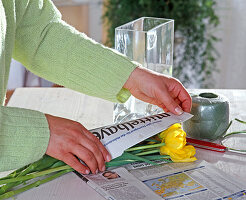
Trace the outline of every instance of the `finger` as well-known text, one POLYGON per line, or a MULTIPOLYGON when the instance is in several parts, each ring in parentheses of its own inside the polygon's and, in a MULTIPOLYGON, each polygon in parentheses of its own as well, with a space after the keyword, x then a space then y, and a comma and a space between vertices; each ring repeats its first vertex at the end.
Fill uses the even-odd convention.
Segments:
POLYGON ((96 174, 98 171, 98 164, 96 159, 93 153, 89 150, 83 146, 79 144, 72 146, 72 150, 71 154, 72 153, 75 155, 84 162, 85 162, 85 163, 89 168, 92 173, 96 174))
POLYGON ((77 171, 83 174, 89 174, 90 171, 88 167, 87 167, 81 163, 79 161, 73 154, 69 153, 68 153, 64 156, 63 157, 63 161, 77 171))
POLYGON ((169 92, 166 91, 168 90, 161 90, 163 91, 159 92, 156 94, 157 98, 158 99, 162 102, 169 111, 175 114, 180 115, 184 112, 183 111, 181 107, 176 103, 174 99, 170 96, 169 92))
POLYGON ((174 99, 177 104, 180 105, 181 103, 181 101, 177 98, 174 99))
MULTIPOLYGON (((166 112, 170 112, 166 107, 165 105, 160 103, 161 104, 156 105, 159 107, 163 109, 165 113, 166 112)), ((181 102, 176 98, 175 101, 179 106, 181 102)))
MULTIPOLYGON (((82 136, 81 139, 80 144, 92 152, 94 156, 96 159, 98 166, 98 167, 100 171, 104 171, 105 169, 105 162, 102 152, 101 152, 99 147, 95 142, 91 140, 85 135, 85 136, 82 136)), ((83 133, 85 134, 85 132, 83 133)))
POLYGON ((162 108, 164 112, 169 112, 169 111, 163 103, 162 103, 155 104, 159 107, 162 108))
POLYGON ((168 86, 169 92, 171 96, 173 99, 178 98, 181 102, 180 104, 182 108, 185 112, 190 112, 191 108, 192 101, 190 96, 189 94, 182 84, 177 79, 173 79, 169 82, 168 86))
POLYGON ((191 97, 187 91, 183 86, 184 85, 180 84, 180 91, 178 97, 181 102, 182 109, 186 112, 190 112, 191 111, 192 101, 191 97))
POLYGON ((186 112, 190 112, 191 110, 192 104, 192 100, 188 100, 188 99, 184 101, 183 101, 181 105, 182 105, 183 110, 186 112))
POLYGON ((85 135, 97 145, 101 152, 103 156, 105 161, 108 162, 111 160, 111 156, 110 154, 105 147, 96 136, 91 133, 91 132, 86 129, 84 133, 85 133, 85 135))
POLYGON ((167 113, 167 112, 171 112, 164 106, 158 106, 160 107, 164 110, 163 111, 167 113))

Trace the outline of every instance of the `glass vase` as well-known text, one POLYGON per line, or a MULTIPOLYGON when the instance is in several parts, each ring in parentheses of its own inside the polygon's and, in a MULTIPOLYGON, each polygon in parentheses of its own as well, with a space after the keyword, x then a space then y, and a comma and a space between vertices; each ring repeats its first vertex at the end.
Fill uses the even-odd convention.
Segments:
MULTIPOLYGON (((141 64, 142 66, 154 71, 171 76, 172 76, 173 54, 174 28, 174 20, 168 19, 157 18, 149 17, 143 17, 118 27, 115 30, 115 49, 121 53, 125 55, 131 59, 141 64)), ((114 112, 113 114, 115 123, 123 122, 162 112, 164 111, 161 108, 144 102, 135 98, 136 97, 131 96, 125 104, 116 103, 114 106, 114 112)))

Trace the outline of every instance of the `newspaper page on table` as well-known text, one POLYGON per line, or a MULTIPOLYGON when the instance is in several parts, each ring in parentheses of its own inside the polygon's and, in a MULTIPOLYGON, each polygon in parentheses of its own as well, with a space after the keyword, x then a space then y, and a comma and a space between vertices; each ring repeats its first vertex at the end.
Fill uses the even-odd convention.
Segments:
POLYGON ((157 166, 150 166, 146 163, 137 163, 114 169, 94 175, 84 175, 84 180, 100 194, 106 199, 111 200, 121 200, 125 199, 132 200, 160 200, 158 199, 173 200, 217 200, 228 199, 232 200, 236 199, 238 200, 246 198, 246 186, 225 173, 214 167, 211 164, 204 162, 186 163, 175 163, 161 164, 157 166))
POLYGON ((124 168, 120 167, 121 168, 117 168, 110 170, 108 170, 102 173, 86 175, 79 175, 85 182, 102 196, 106 199, 111 200, 162 200, 162 198, 154 192, 130 173, 124 168))
POLYGON ((139 167, 139 165, 127 165, 126 167, 130 173, 136 177, 153 191, 164 199, 169 200, 169 199, 188 200, 208 200, 237 199, 246 199, 246 185, 242 183, 223 172, 212 165, 204 161, 200 162, 196 162, 192 163, 176 163, 162 164, 158 166, 139 167))

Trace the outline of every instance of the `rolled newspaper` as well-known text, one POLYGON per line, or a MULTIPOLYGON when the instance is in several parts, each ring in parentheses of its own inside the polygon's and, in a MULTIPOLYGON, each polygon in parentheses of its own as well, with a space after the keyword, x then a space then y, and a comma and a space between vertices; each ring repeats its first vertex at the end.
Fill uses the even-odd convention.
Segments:
POLYGON ((193 115, 184 112, 182 115, 175 115, 171 113, 163 113, 150 116, 118 124, 115 124, 94 129, 90 130, 102 143, 110 153, 113 159, 117 157, 122 155, 125 150, 146 139, 166 129, 173 124, 183 122, 191 118, 193 115))

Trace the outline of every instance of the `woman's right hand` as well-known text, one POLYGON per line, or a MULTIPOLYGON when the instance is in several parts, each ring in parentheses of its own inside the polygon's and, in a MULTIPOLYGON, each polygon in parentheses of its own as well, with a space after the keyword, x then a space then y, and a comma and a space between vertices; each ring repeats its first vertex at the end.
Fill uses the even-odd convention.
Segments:
POLYGON ((45 115, 49 125, 50 133, 50 137, 48 147, 46 151, 46 154, 57 159, 61 160, 70 166, 77 171, 84 174, 89 174, 89 172, 96 173, 99 171, 105 171, 105 161, 108 162, 111 160, 111 156, 103 145, 96 136, 95 136, 79 123, 74 121, 46 114, 45 115), (83 161, 87 166, 83 165, 77 158, 83 161))

